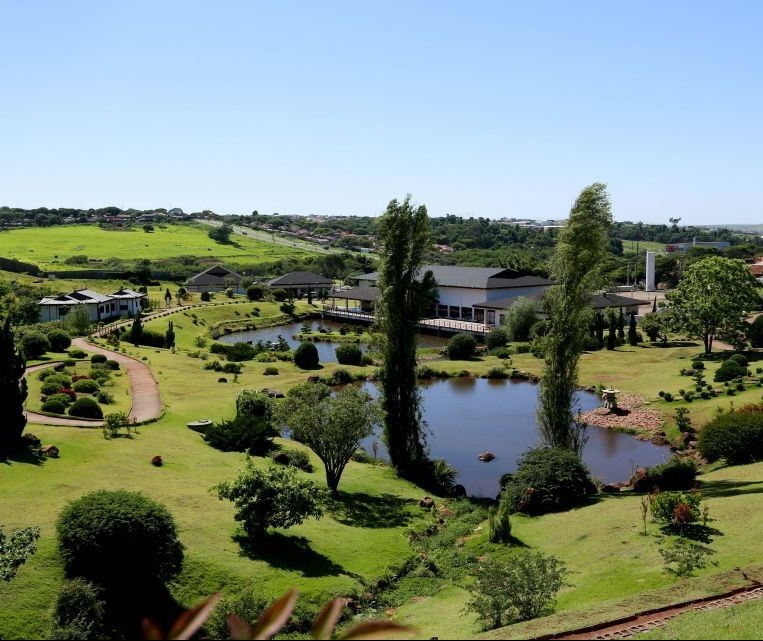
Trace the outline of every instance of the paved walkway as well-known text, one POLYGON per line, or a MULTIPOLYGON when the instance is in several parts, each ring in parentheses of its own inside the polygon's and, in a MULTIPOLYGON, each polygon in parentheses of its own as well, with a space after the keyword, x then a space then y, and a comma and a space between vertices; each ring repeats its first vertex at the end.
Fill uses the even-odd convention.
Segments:
MULTIPOLYGON (((132 405, 128 416, 131 422, 142 423, 159 417, 163 409, 163 405, 156 381, 149 367, 141 361, 129 356, 90 344, 83 338, 77 338, 72 340, 72 346, 91 353, 103 354, 109 359, 117 361, 127 374, 130 380, 132 405)), ((49 416, 30 411, 25 412, 29 422, 38 424, 98 427, 102 426, 104 421, 90 421, 49 416)), ((38 370, 55 365, 57 363, 46 363, 27 368, 26 374, 30 374, 38 370)))

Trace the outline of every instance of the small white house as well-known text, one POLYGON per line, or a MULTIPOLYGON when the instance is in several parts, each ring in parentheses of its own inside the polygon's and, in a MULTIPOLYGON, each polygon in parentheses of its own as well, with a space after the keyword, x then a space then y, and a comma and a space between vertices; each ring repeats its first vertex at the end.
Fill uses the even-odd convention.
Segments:
POLYGON ((80 289, 68 294, 51 297, 45 297, 38 302, 40 309, 40 322, 59 320, 66 320, 71 312, 78 306, 82 306, 87 310, 90 322, 97 322, 114 319, 124 316, 134 316, 144 307, 147 300, 147 294, 128 289, 121 288, 112 294, 103 294, 87 289, 80 289))

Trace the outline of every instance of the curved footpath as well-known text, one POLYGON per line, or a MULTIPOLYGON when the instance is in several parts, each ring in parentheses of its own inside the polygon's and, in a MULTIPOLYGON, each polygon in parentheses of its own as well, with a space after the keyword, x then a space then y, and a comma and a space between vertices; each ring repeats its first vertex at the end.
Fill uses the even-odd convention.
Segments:
MULTIPOLYGON (((72 346, 91 353, 104 354, 107 358, 117 361, 127 374, 130 381, 132 404, 128 417, 130 422, 141 423, 158 418, 162 414, 163 406, 157 383, 150 368, 143 362, 127 355, 92 345, 83 338, 77 338, 72 340, 72 346)), ((103 421, 89 421, 50 416, 27 410, 25 413, 29 422, 48 425, 60 425, 84 427, 99 427, 103 425, 103 421)), ((36 371, 54 365, 45 363, 27 368, 26 375, 36 371)))

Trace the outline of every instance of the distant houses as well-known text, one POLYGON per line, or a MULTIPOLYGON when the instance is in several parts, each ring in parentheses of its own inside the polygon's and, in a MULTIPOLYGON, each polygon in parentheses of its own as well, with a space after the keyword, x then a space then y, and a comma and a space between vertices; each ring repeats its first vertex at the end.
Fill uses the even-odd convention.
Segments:
POLYGON ((91 322, 98 322, 126 316, 133 316, 143 309, 148 299, 147 294, 129 289, 122 288, 110 294, 103 294, 87 289, 76 290, 68 294, 51 297, 44 297, 38 303, 40 310, 40 322, 60 320, 66 320, 75 308, 80 307, 85 309, 91 322))
POLYGON ((236 293, 244 293, 241 284, 243 276, 223 266, 218 264, 203 271, 191 277, 185 281, 184 285, 189 292, 206 292, 223 291, 230 287, 236 293))

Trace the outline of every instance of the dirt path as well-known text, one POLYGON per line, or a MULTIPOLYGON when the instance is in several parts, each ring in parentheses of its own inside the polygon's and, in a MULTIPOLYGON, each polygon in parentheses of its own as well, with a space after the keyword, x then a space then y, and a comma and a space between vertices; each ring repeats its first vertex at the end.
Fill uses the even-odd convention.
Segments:
MULTIPOLYGON (((128 416, 131 422, 140 423, 158 418, 162 413, 163 405, 156 381, 149 367, 144 363, 132 357, 96 346, 92 345, 82 338, 77 338, 72 340, 72 346, 91 353, 103 354, 109 359, 117 361, 126 372, 130 381, 132 405, 128 416)), ((83 427, 101 427, 104 421, 96 420, 73 419, 50 416, 27 410, 25 412, 28 422, 47 425, 59 425, 83 427)), ((26 376, 41 369, 53 366, 57 363, 53 362, 34 366, 27 368, 26 376)))
POLYGON ((729 607, 763 597, 763 587, 757 581, 754 585, 711 597, 694 600, 673 606, 645 612, 629 617, 587 628, 538 637, 535 639, 597 640, 618 639, 630 638, 637 634, 661 627, 680 614, 695 610, 709 610, 729 607))

